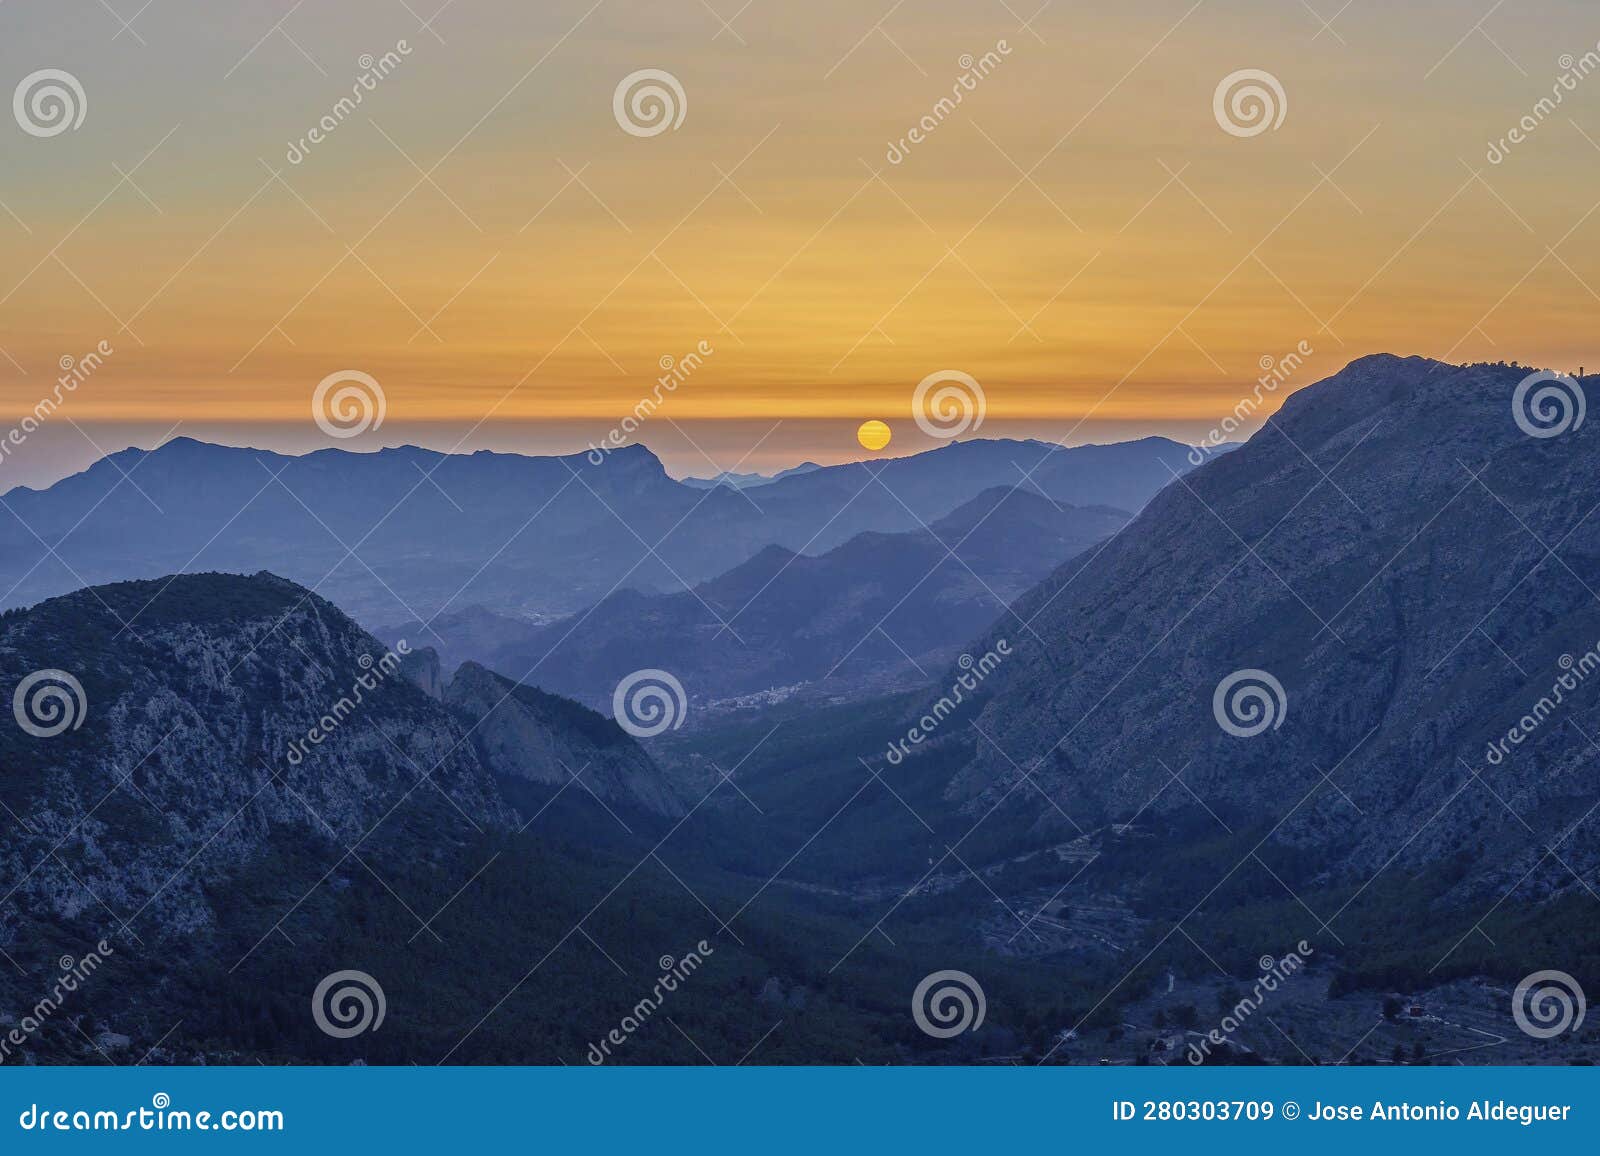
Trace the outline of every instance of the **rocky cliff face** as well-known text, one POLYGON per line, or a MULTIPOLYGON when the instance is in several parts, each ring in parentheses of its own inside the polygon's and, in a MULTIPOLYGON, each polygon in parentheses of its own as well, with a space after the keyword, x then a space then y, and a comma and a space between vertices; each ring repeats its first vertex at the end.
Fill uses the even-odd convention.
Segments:
POLYGON ((431 698, 440 701, 444 698, 445 683, 440 656, 431 646, 416 650, 405 656, 401 669, 404 676, 431 698))
POLYGON ((478 714, 512 686, 480 669, 468 669, 446 691, 433 653, 379 643, 328 602, 279 577, 204 574, 86 589, 0 618, 0 687, 19 697, 0 731, 0 877, 9 893, 0 909, 0 947, 29 923, 69 924, 84 916, 138 934, 206 934, 218 923, 217 897, 233 879, 260 869, 288 849, 318 848, 332 862, 342 854, 428 856, 470 835, 513 828, 519 823, 496 783, 499 775, 558 785, 581 766, 597 794, 672 814, 682 805, 647 755, 613 724, 566 700, 521 689, 480 723, 478 714))
MULTIPOLYGON (((1600 859, 1600 824, 1581 822, 1596 802, 1594 735, 1600 735, 1600 672, 1582 658, 1600 642, 1599 430, 1593 420, 1556 437, 1530 437, 1513 417, 1513 397, 1529 369, 1369 357, 1294 396, 1246 446, 1173 483, 1092 561, 1068 565, 1016 607, 1046 644, 1012 631, 1017 653, 988 683, 996 694, 977 724, 988 737, 948 793, 975 816, 1003 797, 1024 767, 1079 824, 1189 811, 1208 824, 1200 801, 1227 822, 1313 854, 1323 881, 1416 871, 1451 854, 1472 860, 1462 889, 1498 894, 1519 880, 1537 894, 1580 887, 1574 876, 1600 859), (1237 671, 1268 671, 1283 691, 1267 690, 1273 722, 1252 737, 1238 737, 1219 724, 1213 695, 1237 671), (1564 675, 1570 685, 1551 710, 1538 705, 1564 675), (1532 719, 1530 737, 1507 745, 1505 735, 1532 719)), ((1071 827, 1026 787, 1005 798, 1006 810, 1037 813, 1041 836, 1071 827)))
POLYGON ((46 687, 66 685, 56 675, 34 684, 0 730, 1 792, 10 813, 0 845, 0 875, 15 892, 0 914, 0 928, 15 928, 18 914, 70 920, 88 909, 113 911, 134 930, 203 931, 216 922, 209 889, 263 857, 279 835, 308 833, 346 847, 364 839, 384 839, 386 818, 413 801, 448 799, 449 810, 482 827, 512 823, 489 773, 448 712, 399 673, 400 654, 382 645, 324 600, 274 576, 197 575, 89 589, 8 615, 0 627, 0 682, 9 692, 38 670, 70 674, 83 689, 48 702, 46 687), (28 733, 21 720, 47 721, 69 711, 75 724, 56 736, 28 733))

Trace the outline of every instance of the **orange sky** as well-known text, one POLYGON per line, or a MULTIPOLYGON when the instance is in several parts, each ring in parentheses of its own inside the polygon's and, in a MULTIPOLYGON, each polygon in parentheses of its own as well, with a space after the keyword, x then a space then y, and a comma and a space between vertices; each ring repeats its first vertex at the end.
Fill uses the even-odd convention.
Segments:
POLYGON ((828 422, 881 418, 910 434, 910 391, 928 372, 959 368, 983 384, 992 427, 1078 441, 1105 427, 1203 431, 1228 412, 1267 359, 1309 344, 1301 386, 1373 350, 1572 366, 1589 356, 1600 282, 1600 212, 1590 216, 1600 153, 1600 79, 1587 77, 1498 165, 1484 153, 1556 86, 1564 52, 1582 56, 1600 37, 1593 5, 1548 0, 1484 16, 1480 0, 1349 6, 1326 30, 1304 4, 1180 0, 1097 7, 1036 0, 755 3, 556 0, 536 6, 484 0, 447 5, 430 30, 393 0, 356 0, 336 6, 162 0, 125 31, 99 6, 0 5, 0 71, 8 88, 39 67, 72 71, 88 98, 82 127, 46 138, 0 131, 0 415, 22 415, 49 391, 58 361, 108 341, 115 351, 63 410, 80 424, 185 422, 245 442, 251 429, 309 427, 310 390, 332 371, 357 368, 381 382, 392 427, 562 420, 597 437, 649 391, 661 358, 715 349, 660 410, 676 422, 806 420, 785 457, 838 455, 828 422), (642 67, 672 72, 687 97, 681 126, 647 138, 622 132, 612 112, 617 82, 642 67), (1287 97, 1282 125, 1252 137, 1229 135, 1212 111, 1218 81, 1245 67, 1272 72, 1287 97), (404 42, 410 51, 298 165, 285 154, 356 82, 362 57, 404 42), (998 61, 897 165, 884 154, 958 84, 963 53, 998 61))

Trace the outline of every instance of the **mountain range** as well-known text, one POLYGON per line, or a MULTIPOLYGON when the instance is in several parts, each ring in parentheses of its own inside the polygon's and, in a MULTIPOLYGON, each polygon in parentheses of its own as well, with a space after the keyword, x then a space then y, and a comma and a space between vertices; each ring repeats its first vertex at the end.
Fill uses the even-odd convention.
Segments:
POLYGON ((298 457, 177 438, 151 451, 125 449, 42 491, 19 487, 0 497, 0 606, 24 605, 89 585, 179 572, 271 570, 316 590, 364 622, 424 619, 472 604, 537 621, 577 612, 618 590, 677 591, 715 577, 774 545, 803 554, 826 551, 865 531, 900 532, 920 529, 995 485, 1025 485, 1059 502, 1135 510, 1188 465, 1186 448, 1162 439, 1069 448, 1033 441, 970 441, 903 458, 837 465, 796 473, 747 492, 722 485, 704 491, 671 479, 649 450, 633 445, 602 456, 536 457, 486 452, 452 456, 409 446, 361 454, 330 448, 298 457))
MULTIPOLYGON (((672 1012, 679 1030, 642 1036, 633 1060, 682 1060, 689 1040, 737 1059, 748 1048, 777 1063, 1153 1056, 1167 1025, 1197 1022, 1294 948, 1312 959, 1302 994, 1273 1005, 1274 1031, 1251 1035, 1250 1057, 1372 1059, 1400 1036, 1384 1003, 1427 1008, 1429 1054, 1556 1062, 1596 1059, 1593 1026, 1545 1044, 1514 1030, 1505 996, 1524 975, 1550 969, 1600 984, 1600 433, 1583 422, 1579 394, 1552 430, 1549 399, 1529 420, 1525 367, 1368 356, 1293 395, 1244 446, 1170 479, 1147 503, 1081 504, 1052 489, 1118 491, 1114 471, 1095 488, 1070 480, 1074 450, 1034 459, 1041 492, 1004 477, 950 502, 952 468, 1037 443, 971 443, 868 468, 825 467, 756 488, 688 492, 729 512, 763 502, 763 516, 829 530, 804 550, 769 540, 679 592, 605 590, 566 618, 527 626, 485 601, 374 638, 320 593, 272 575, 203 574, 92 587, 0 616, 0 686, 14 688, 18 726, 0 728, 0 947, 31 968, 113 933, 124 982, 94 987, 71 1026, 157 1042, 174 1032, 164 1058, 573 1063, 637 999, 641 978, 701 939, 715 949, 705 983, 672 1012), (323 1037, 302 1006, 317 977, 359 967, 386 980, 395 1028, 350 1044, 323 1037), (935 969, 981 975, 991 1020, 981 1033, 933 1041, 909 1022, 907 993, 935 969), (644 740, 610 717, 618 674, 656 665, 682 679, 694 723, 644 740), (854 503, 829 506, 826 495, 859 482, 859 496, 887 491, 911 524, 858 529, 823 546, 854 503), (39 699, 29 727, 33 679, 74 674, 79 698, 39 699), (719 711, 726 700, 759 699, 759 710, 719 711)), ((635 481, 641 509, 683 492, 640 455, 607 464, 609 493, 635 481)), ((347 455, 286 459, 286 468, 374 468, 347 455)), ((0 1007, 27 1006, 28 986, 0 968, 0 1007)), ((61 1030, 44 1057, 84 1059, 85 1044, 61 1030)), ((539 536, 545 572, 580 538, 539 536)), ((1127 447, 1093 447, 1088 461, 1126 462, 1127 447)))

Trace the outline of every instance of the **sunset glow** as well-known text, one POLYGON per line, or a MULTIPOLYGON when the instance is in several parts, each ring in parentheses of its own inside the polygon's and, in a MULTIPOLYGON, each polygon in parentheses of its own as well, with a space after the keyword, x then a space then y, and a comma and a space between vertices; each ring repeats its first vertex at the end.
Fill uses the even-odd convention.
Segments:
MULTIPOLYGON (((194 52, 183 4, 152 8, 143 46, 69 26, 110 20, 88 5, 54 29, 91 109, 80 129, 47 140, 4 134, 0 226, 0 411, 28 413, 60 360, 109 341, 116 354, 73 404, 76 422, 303 423, 310 389, 329 372, 354 367, 382 381, 394 424, 566 421, 603 432, 650 390, 662 364, 706 343, 715 351, 660 409, 676 424, 908 417, 909 390, 930 370, 957 366, 983 383, 993 422, 1034 422, 1044 435, 1082 442, 1108 421, 1200 436, 1272 360, 1304 343, 1313 348, 1290 392, 1373 350, 1576 366, 1595 299, 1597 222, 1566 192, 1600 132, 1600 85, 1571 93, 1560 112, 1494 165, 1485 152, 1524 116, 1505 93, 1526 89, 1530 108, 1551 86, 1561 54, 1593 46, 1576 5, 1549 5, 1451 47, 1436 21, 1461 16, 1452 3, 1344 13, 1330 35, 1299 5, 1256 5, 1249 56, 1283 79, 1282 125, 1247 138, 1221 131, 1213 113, 1214 85, 1240 65, 1237 20, 1181 0, 1100 14, 1093 43, 1080 39, 1069 7, 1051 4, 1026 26, 1002 4, 929 3, 874 30, 858 4, 753 5, 728 32, 706 11, 636 3, 479 4, 439 18, 444 44, 399 6, 371 1, 290 17, 294 41, 270 31, 288 4, 252 4, 207 26, 207 52, 194 52), (682 123, 645 137, 618 128, 612 91, 630 71, 667 66, 686 92, 682 123), (385 61, 352 112, 338 102, 361 85, 363 53, 385 61)), ((6 76, 26 70, 12 50, 29 9, 8 4, 0 15, 6 76)), ((790 430, 770 443, 794 461, 836 439, 796 443, 790 430)))

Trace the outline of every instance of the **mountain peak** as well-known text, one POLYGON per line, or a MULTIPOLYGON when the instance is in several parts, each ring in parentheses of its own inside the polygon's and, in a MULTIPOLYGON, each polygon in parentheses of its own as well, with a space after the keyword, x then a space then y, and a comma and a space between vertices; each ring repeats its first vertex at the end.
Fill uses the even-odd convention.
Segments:
POLYGON ((235 446, 201 440, 187 435, 180 435, 168 439, 145 451, 134 450, 142 454, 155 455, 167 458, 218 458, 235 454, 258 454, 268 452, 251 446, 235 446))
POLYGON ((605 459, 624 463, 634 464, 644 462, 655 462, 659 464, 659 459, 645 444, 638 442, 631 442, 603 452, 605 459))

